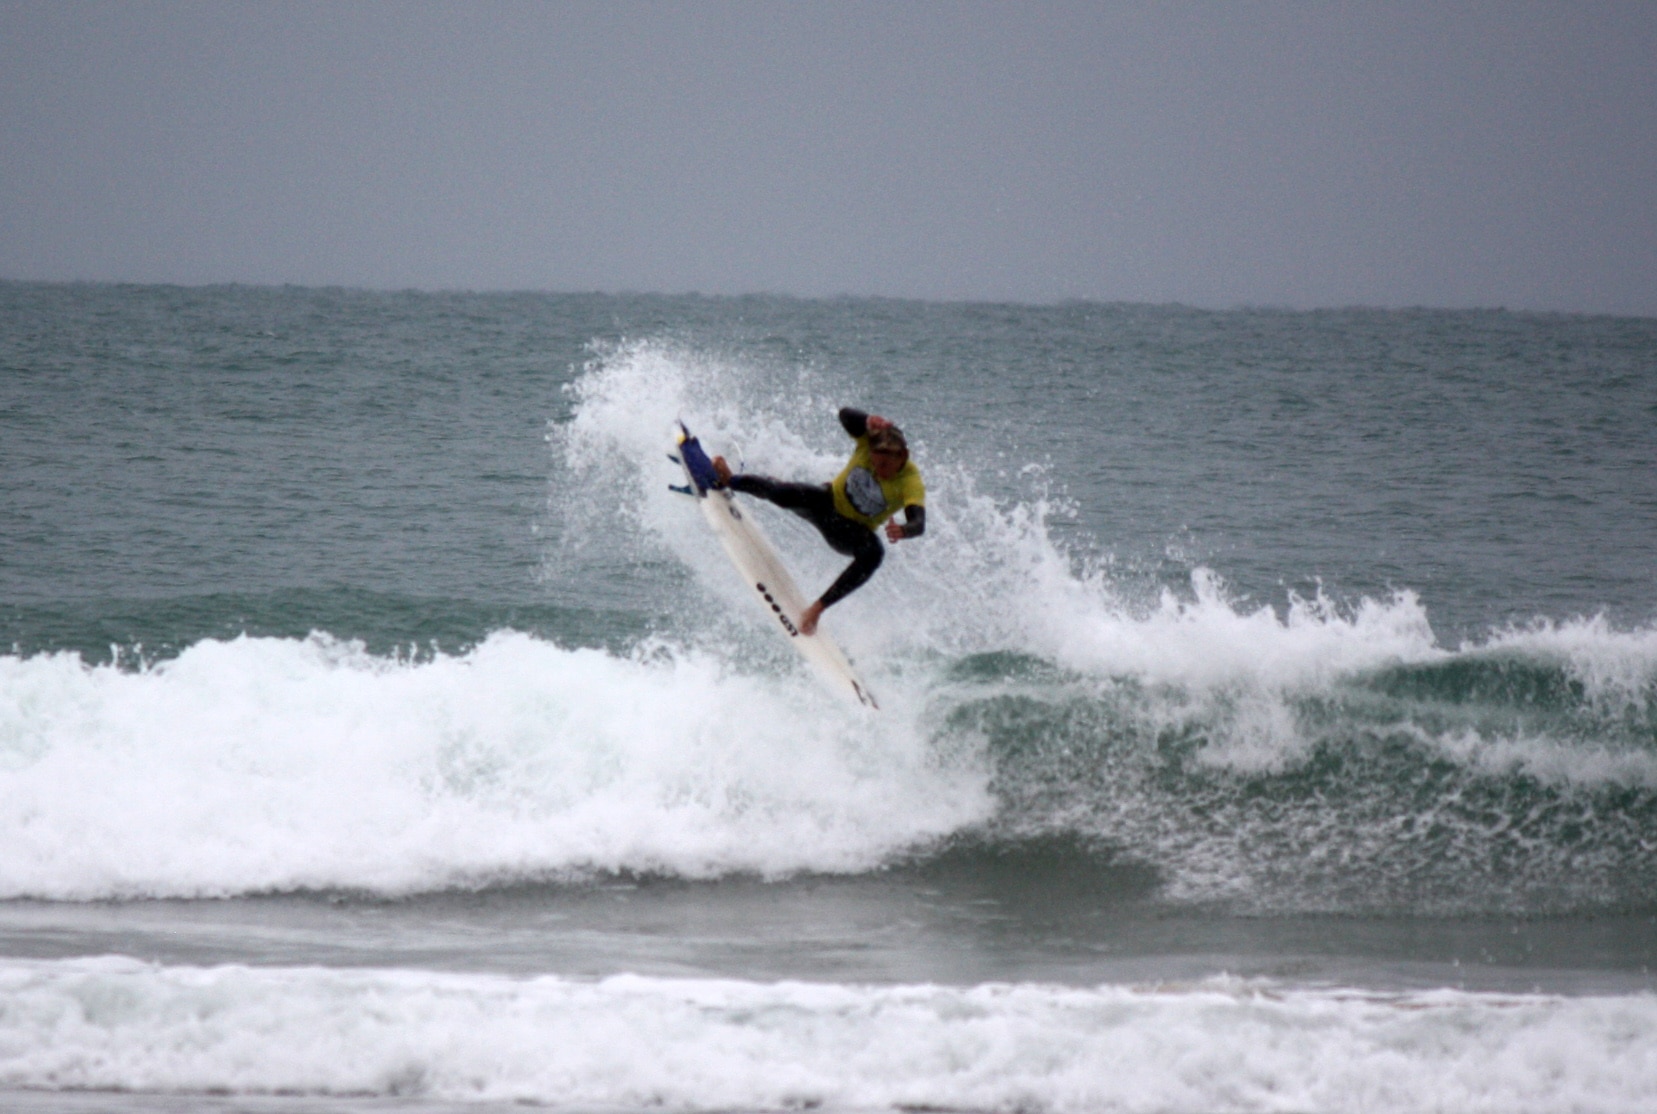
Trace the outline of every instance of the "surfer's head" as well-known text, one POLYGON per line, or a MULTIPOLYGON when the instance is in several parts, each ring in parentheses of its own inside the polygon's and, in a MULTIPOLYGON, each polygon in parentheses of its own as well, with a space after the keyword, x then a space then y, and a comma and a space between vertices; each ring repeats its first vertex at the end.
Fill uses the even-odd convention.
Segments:
POLYGON ((901 430, 894 425, 888 424, 867 433, 873 471, 879 479, 890 479, 902 470, 908 459, 906 440, 901 430))

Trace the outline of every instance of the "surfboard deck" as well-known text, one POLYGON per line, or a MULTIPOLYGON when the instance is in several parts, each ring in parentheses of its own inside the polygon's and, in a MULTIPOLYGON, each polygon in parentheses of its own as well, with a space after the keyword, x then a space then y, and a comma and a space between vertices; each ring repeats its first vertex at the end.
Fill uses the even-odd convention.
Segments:
POLYGON ((755 519, 744 511, 731 491, 717 486, 717 478, 707 453, 681 420, 677 424, 672 458, 683 467, 688 485, 674 489, 693 496, 733 564, 796 649, 832 690, 871 709, 878 709, 877 702, 836 643, 821 629, 809 636, 799 633, 798 624, 808 603, 755 519))

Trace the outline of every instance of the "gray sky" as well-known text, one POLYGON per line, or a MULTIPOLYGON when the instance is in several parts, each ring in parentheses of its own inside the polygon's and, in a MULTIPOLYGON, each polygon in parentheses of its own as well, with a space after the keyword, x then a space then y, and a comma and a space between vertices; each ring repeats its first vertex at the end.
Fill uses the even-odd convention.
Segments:
POLYGON ((431 288, 840 293, 955 299, 1180 301, 1193 304, 1497 306, 1657 315, 1657 4, 1637 3, 792 3, 604 4, 22 3, 0 0, 0 277, 194 283, 229 281, 431 288))

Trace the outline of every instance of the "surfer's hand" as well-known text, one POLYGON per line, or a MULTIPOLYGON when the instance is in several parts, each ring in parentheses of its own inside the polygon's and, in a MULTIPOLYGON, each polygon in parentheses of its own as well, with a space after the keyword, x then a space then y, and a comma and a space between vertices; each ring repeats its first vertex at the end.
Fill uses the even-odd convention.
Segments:
POLYGON ((814 634, 824 609, 823 603, 819 600, 812 603, 802 612, 798 626, 801 634, 809 636, 814 634))
POLYGON ((906 528, 894 519, 886 522, 885 529, 887 537, 893 543, 903 540, 907 537, 906 528))

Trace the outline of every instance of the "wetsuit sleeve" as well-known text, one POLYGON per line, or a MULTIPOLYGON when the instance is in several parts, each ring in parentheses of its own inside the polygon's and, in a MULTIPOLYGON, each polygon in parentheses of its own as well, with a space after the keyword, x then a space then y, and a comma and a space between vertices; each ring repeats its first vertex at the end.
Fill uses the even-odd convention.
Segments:
POLYGON ((868 413, 853 408, 848 407, 840 409, 838 416, 840 423, 850 436, 854 438, 860 438, 868 434, 867 425, 868 413))
POLYGON ((923 505, 910 504, 904 508, 905 520, 903 527, 903 535, 906 540, 919 537, 925 532, 925 509, 923 505))

